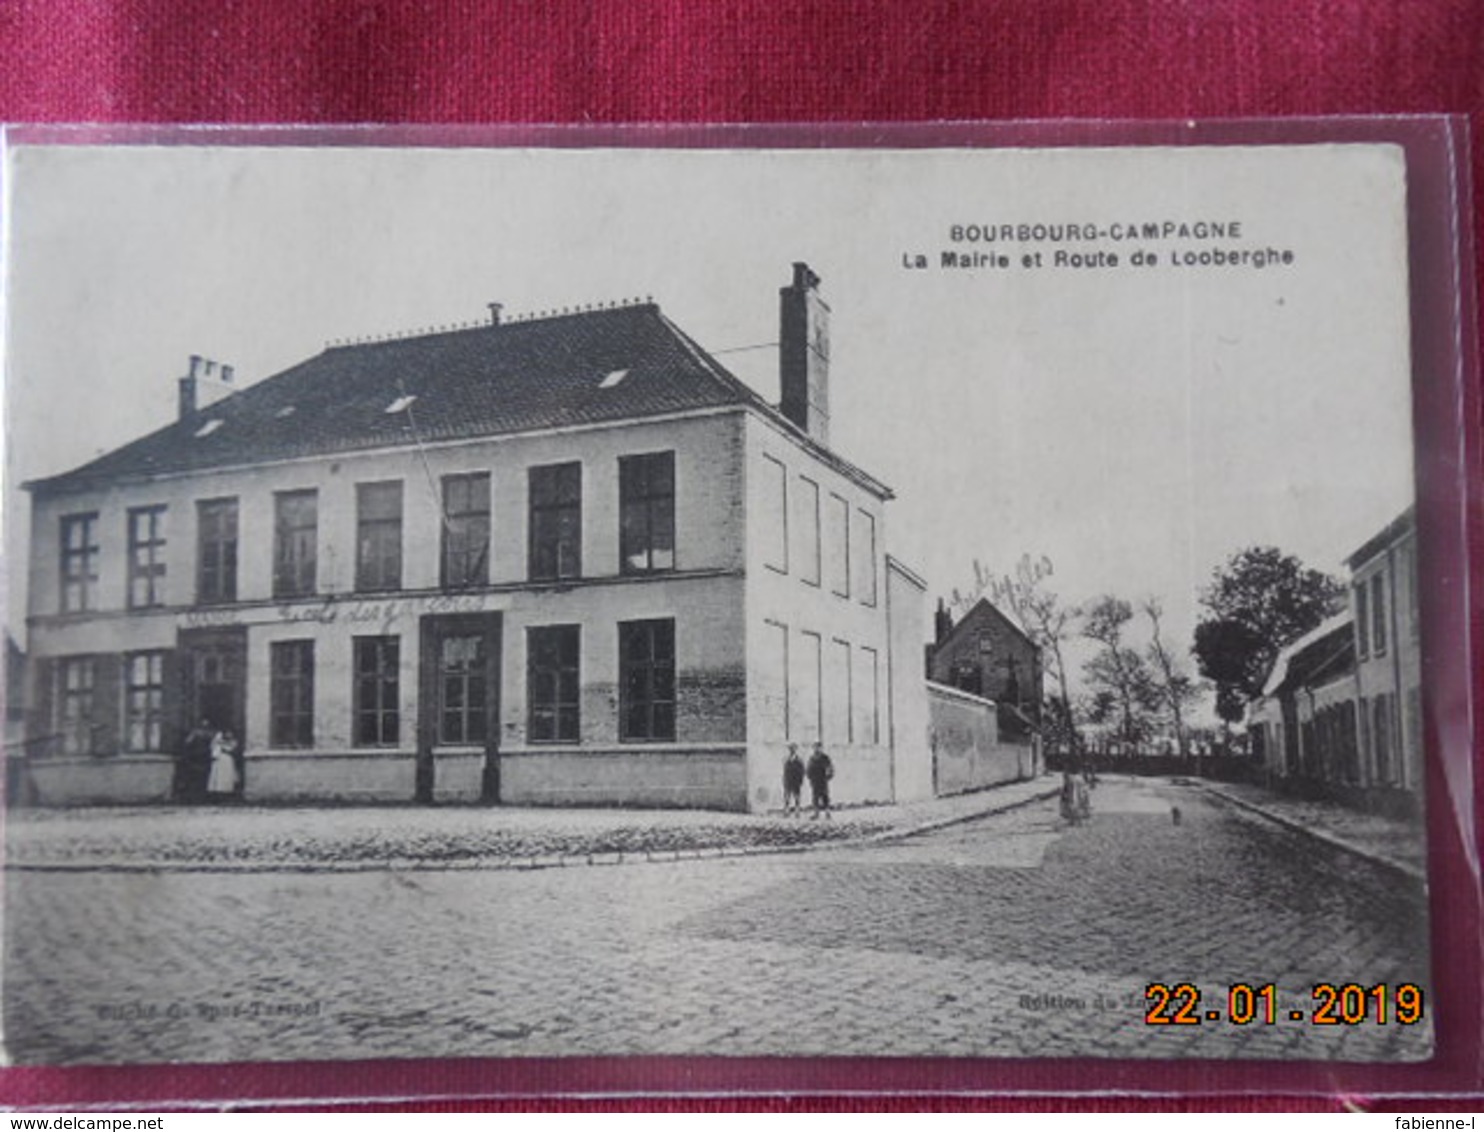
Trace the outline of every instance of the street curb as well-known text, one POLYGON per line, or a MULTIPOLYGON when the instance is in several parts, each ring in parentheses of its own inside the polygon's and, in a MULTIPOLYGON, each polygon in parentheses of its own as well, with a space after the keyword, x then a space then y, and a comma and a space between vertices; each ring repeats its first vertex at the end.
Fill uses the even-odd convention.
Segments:
POLYGON ((1315 830, 1296 821, 1276 814, 1258 805, 1204 783, 1194 783, 1206 793, 1227 803, 1257 815, 1281 827, 1304 835, 1334 848, 1396 872, 1413 881, 1426 884, 1425 870, 1383 855, 1335 835, 1315 830))
POLYGON ((850 837, 773 845, 702 846, 686 849, 502 857, 431 860, 423 858, 393 858, 377 861, 229 861, 207 862, 175 861, 100 862, 72 861, 50 862, 4 862, 3 872, 139 874, 186 873, 237 874, 284 874, 307 875, 337 873, 482 871, 487 872, 530 871, 560 868, 653 864, 804 853, 819 849, 850 847, 901 840, 1008 811, 1058 796, 1054 788, 1012 800, 898 829, 889 829, 850 837))

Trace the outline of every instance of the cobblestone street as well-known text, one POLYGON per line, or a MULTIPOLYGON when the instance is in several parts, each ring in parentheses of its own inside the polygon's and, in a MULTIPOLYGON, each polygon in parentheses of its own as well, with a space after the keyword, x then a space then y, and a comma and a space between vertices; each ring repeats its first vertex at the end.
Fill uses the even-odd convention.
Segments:
POLYGON ((894 843, 817 848, 805 854, 533 870, 304 873, 11 873, 6 876, 5 1034, 17 1061, 62 1063, 638 1053, 1321 1058, 1367 1061, 1425 1059, 1431 1050, 1430 1025, 1312 1025, 1312 983, 1428 983, 1426 906, 1421 891, 1382 869, 1174 784, 1117 780, 1099 786, 1091 823, 1068 828, 1046 801, 894 843), (1191 983, 1202 989, 1201 1025, 1146 1026, 1144 988, 1151 981, 1191 983), (1280 1010, 1275 1024, 1204 1020, 1234 982, 1278 984, 1280 1010))

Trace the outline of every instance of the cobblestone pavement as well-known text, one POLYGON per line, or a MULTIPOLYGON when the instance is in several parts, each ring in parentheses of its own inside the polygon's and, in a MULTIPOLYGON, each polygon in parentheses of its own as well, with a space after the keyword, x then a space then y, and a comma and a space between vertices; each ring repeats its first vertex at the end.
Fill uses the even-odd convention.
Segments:
POLYGON ((1312 1010, 1311 983, 1427 983, 1425 902, 1393 874, 1174 785, 1108 781, 1095 794, 1092 822, 1067 828, 1046 801, 896 843, 822 849, 806 854, 522 872, 465 870, 328 874, 13 872, 6 876, 5 1030, 14 1056, 24 1062, 186 1061, 574 1054, 778 1054, 1317 1058, 1362 1061, 1425 1059, 1432 1045, 1428 1025, 1317 1025, 1289 1020, 1289 1009, 1312 1010), (1202 1009, 1225 1005, 1228 983, 1278 984, 1278 1023, 1146 1026, 1144 988, 1149 981, 1190 982, 1203 989, 1202 1009))
POLYGON ((1426 828, 1420 821, 1407 821, 1366 812, 1332 802, 1286 796, 1253 784, 1204 781, 1199 784, 1216 797, 1257 808, 1274 820, 1296 826, 1318 836, 1387 862, 1402 871, 1420 879, 1425 877, 1427 849, 1426 828))

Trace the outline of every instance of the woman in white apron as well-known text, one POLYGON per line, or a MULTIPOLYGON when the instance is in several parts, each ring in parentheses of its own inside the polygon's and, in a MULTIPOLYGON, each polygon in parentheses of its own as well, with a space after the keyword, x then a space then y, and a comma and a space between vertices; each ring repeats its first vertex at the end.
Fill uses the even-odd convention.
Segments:
POLYGON ((230 731, 218 731, 212 736, 210 766, 207 788, 208 794, 218 799, 229 798, 235 794, 237 786, 237 770, 235 760, 235 740, 230 731))

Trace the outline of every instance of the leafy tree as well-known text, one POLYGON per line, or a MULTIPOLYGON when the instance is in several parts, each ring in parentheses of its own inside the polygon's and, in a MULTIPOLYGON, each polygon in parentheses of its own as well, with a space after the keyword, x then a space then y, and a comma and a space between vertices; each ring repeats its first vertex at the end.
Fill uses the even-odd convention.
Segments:
POLYGON ((1153 714, 1159 703, 1158 689, 1142 655, 1124 642, 1124 632, 1134 616, 1130 603, 1105 594, 1086 609, 1082 635, 1103 646, 1084 666, 1084 675, 1093 694, 1093 704, 1112 705, 1121 741, 1136 743, 1147 737, 1153 727, 1153 714))
POLYGON ((1345 587, 1330 575, 1305 567, 1299 559, 1272 547, 1250 547, 1232 556, 1224 566, 1214 571, 1212 583, 1201 593, 1201 602, 1211 614, 1196 625, 1193 651, 1201 674, 1217 685, 1217 712, 1225 721, 1236 722, 1241 718, 1245 700, 1259 696, 1280 650, 1324 621, 1341 607, 1345 587))

